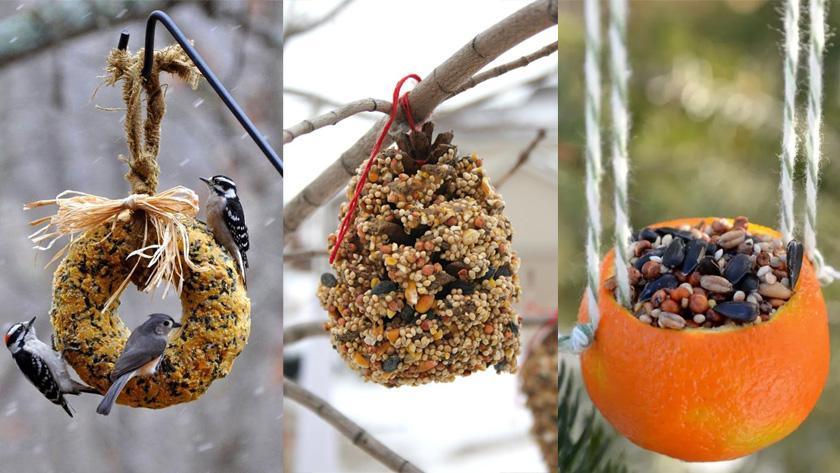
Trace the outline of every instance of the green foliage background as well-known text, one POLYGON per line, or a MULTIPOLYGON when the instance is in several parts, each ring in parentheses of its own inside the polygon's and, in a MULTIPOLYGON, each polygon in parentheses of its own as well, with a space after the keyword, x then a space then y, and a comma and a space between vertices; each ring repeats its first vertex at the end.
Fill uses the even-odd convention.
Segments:
MULTIPOLYGON (((631 168, 631 217, 634 227, 677 217, 746 215, 755 222, 777 227, 782 95, 781 3, 756 0, 723 1, 631 1, 628 34, 632 74, 630 86, 632 121, 630 150, 631 168)), ((574 320, 584 282, 583 249, 585 218, 583 148, 583 39, 581 3, 561 3, 559 21, 559 177, 560 195, 559 283, 561 332, 567 332, 574 320)), ((838 407, 840 373, 833 362, 827 386, 814 412, 793 435, 727 470, 771 472, 840 471, 840 411, 838 407)), ((825 58, 824 159, 819 207, 819 245, 829 262, 840 265, 840 91, 840 43, 830 37, 825 58)), ((625 441, 618 446, 625 453, 625 464, 637 471, 694 471, 691 467, 642 450, 625 441)), ((840 282, 826 289, 835 355, 840 336, 840 282)), ((802 162, 797 166, 797 211, 802 214, 804 199, 802 162)), ((608 177, 602 190, 606 222, 611 221, 611 183, 608 177)), ((840 24, 840 4, 829 5, 829 31, 835 32, 840 24)), ((804 94, 799 101, 800 129, 804 130, 804 94)), ((611 227, 606 227, 604 247, 611 245, 611 227)), ((799 78, 804 92, 807 76, 802 68, 799 78)), ((807 21, 807 1, 803 6, 803 29, 807 21)), ((609 155, 605 150, 605 168, 609 169, 609 155)), ((800 160, 805 158, 800 142, 800 160)), ((807 64, 804 53, 799 64, 807 64)))

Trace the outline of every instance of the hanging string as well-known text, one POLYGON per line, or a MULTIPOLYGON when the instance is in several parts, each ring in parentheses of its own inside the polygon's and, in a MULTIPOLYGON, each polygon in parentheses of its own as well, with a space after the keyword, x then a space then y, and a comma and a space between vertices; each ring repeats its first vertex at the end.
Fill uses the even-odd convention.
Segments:
POLYGON ((586 139, 585 162, 586 177, 585 186, 587 210, 586 257, 587 283, 586 293, 589 322, 583 325, 579 324, 574 327, 570 336, 561 338, 561 349, 568 352, 580 353, 592 343, 595 330, 600 320, 598 300, 600 273, 600 241, 602 230, 600 207, 601 203, 600 186, 603 174, 602 159, 602 145, 600 129, 601 121, 601 98, 602 94, 600 73, 601 41, 600 11, 599 0, 585 0, 584 5, 584 16, 586 32, 585 41, 586 45, 584 71, 586 87, 585 104, 585 121, 586 139))
POLYGON ((785 3, 784 18, 785 50, 784 67, 784 95, 782 152, 780 156, 781 165, 780 190, 781 199, 780 206, 780 230, 786 243, 794 238, 795 225, 794 210, 794 185, 793 180, 797 148, 795 104, 797 84, 797 73, 799 65, 799 36, 800 4, 799 0, 791 0, 785 3))
POLYGON ((359 178, 352 198, 348 205, 347 211, 340 225, 335 244, 331 252, 329 260, 331 265, 335 260, 339 249, 354 219, 354 213, 374 160, 380 151, 384 141, 397 115, 400 105, 412 131, 416 131, 416 126, 411 110, 407 92, 400 98, 400 89, 408 79, 412 79, 419 83, 422 79, 414 73, 404 77, 398 81, 393 92, 392 105, 389 117, 372 149, 364 169, 359 178))
MULTIPOLYGON (((806 211, 804 229, 804 246, 815 267, 819 280, 824 284, 829 284, 840 277, 840 272, 827 265, 816 245, 817 217, 817 198, 819 182, 819 170, 821 158, 822 106, 822 78, 825 41, 825 0, 810 0, 809 5, 809 27, 808 76, 807 135, 805 140, 806 162, 806 211)), ((793 0, 788 3, 799 3, 793 0)))
POLYGON ((615 249, 615 274, 617 285, 617 300, 626 307, 630 307, 630 286, 627 266, 629 259, 628 248, 631 238, 629 222, 628 188, 628 139, 630 123, 628 105, 627 85, 630 73, 625 42, 626 34, 627 0, 610 0, 610 21, 609 25, 611 100, 611 111, 613 130, 612 158, 614 186, 615 227, 614 231, 615 249))

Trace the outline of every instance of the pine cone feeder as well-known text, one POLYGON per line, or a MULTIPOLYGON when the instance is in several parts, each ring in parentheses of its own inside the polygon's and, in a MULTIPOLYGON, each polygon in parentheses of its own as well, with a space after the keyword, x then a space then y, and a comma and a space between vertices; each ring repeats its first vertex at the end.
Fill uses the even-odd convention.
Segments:
MULTIPOLYGON (((451 144, 452 132, 441 133, 432 141, 433 125, 427 122, 421 131, 397 136, 397 145, 376 155, 359 199, 353 225, 338 250, 332 273, 323 274, 317 295, 330 316, 325 324, 335 348, 354 370, 359 371, 364 378, 390 387, 448 381, 494 366, 497 372, 515 372, 519 346, 519 317, 513 307, 520 295, 518 276, 519 259, 511 247, 512 227, 503 213, 504 201, 489 183, 477 155, 457 157, 457 148, 451 144)), ((347 187, 347 200, 352 198, 363 164, 347 187)), ((330 250, 336 243, 336 235, 329 236, 330 250)), ((342 205, 341 218, 347 213, 348 204, 342 205)))
POLYGON ((544 460, 550 472, 558 471, 558 442, 557 419, 558 393, 557 362, 558 342, 557 338, 556 323, 550 325, 553 330, 547 330, 541 334, 537 334, 540 338, 534 343, 523 362, 520 375, 522 383, 521 390, 526 397, 526 404, 532 415, 533 421, 531 432, 538 444, 544 460))

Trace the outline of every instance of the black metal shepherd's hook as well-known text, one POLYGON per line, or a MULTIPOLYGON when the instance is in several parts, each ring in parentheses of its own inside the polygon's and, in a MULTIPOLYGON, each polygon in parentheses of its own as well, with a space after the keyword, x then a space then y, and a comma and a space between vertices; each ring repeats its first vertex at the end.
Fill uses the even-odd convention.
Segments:
MULTIPOLYGON (((142 77, 147 78, 151 72, 154 55, 154 39, 156 22, 161 22, 194 63, 217 94, 241 124, 266 157, 279 173, 283 177, 283 164, 282 160, 275 151, 212 71, 198 52, 190 43, 184 34, 167 14, 157 9, 151 13, 147 21, 146 28, 144 62, 142 72, 142 77)), ((129 34, 123 30, 117 47, 122 50, 127 49, 129 34)))

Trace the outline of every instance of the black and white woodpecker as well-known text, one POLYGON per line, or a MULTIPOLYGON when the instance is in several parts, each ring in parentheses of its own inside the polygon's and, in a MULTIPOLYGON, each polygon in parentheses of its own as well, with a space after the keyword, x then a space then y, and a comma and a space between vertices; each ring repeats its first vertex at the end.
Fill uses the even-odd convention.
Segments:
POLYGON ((163 354, 168 344, 170 330, 182 326, 170 316, 165 314, 156 313, 149 315, 148 319, 131 333, 110 375, 112 383, 97 408, 97 413, 108 416, 114 403, 128 382, 135 376, 151 376, 155 374, 163 354))
POLYGON ((16 323, 10 327, 4 336, 4 341, 12 356, 19 368, 26 377, 49 401, 60 406, 73 418, 73 413, 64 396, 66 394, 78 395, 82 393, 91 393, 100 394, 97 390, 72 379, 62 355, 37 338, 34 326, 35 316, 28 322, 16 323))
POLYGON ((247 286, 247 279, 245 275, 245 270, 248 266, 248 260, 246 254, 249 248, 249 240, 248 231, 245 221, 244 211, 238 196, 235 182, 227 176, 217 175, 210 178, 199 178, 208 185, 210 190, 208 199, 206 204, 207 222, 211 229, 217 242, 226 248, 236 262, 240 273, 247 286))

